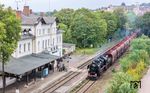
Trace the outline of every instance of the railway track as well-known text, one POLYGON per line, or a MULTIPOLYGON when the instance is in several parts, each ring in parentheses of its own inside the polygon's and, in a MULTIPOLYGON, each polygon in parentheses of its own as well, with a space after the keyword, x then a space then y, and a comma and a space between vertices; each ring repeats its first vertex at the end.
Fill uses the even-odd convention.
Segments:
POLYGON ((83 68, 88 66, 91 62, 93 59, 91 59, 86 62, 77 67, 79 69, 83 69, 83 68))
POLYGON ((85 82, 81 84, 79 88, 78 88, 74 91, 72 92, 75 93, 86 93, 89 89, 90 88, 94 85, 96 81, 86 80, 85 81, 85 82))
POLYGON ((57 89, 69 81, 81 73, 79 72, 71 72, 73 71, 70 72, 66 75, 58 80, 49 85, 48 87, 38 93, 52 93, 57 89))
MULTIPOLYGON (((53 84, 48 85, 48 87, 38 93, 52 93, 63 85, 65 84, 80 74, 82 73, 80 72, 75 72, 71 71, 69 72, 61 78, 57 80, 58 81, 51 83, 53 84)), ((82 69, 88 65, 90 64, 92 59, 90 60, 89 61, 84 63, 78 67, 78 69, 82 69)))
MULTIPOLYGON (((47 85, 49 86, 39 92, 40 93, 53 93, 59 88, 65 84, 70 81, 74 78, 80 74, 82 73, 80 72, 75 72, 71 71, 69 72, 61 78, 49 85, 47 85)), ((75 93, 86 93, 86 92, 88 89, 89 88, 93 85, 95 85, 93 84, 97 81, 92 81, 88 80, 87 84, 86 82, 85 85, 82 87, 81 87, 79 91, 75 93)), ((93 58, 91 59, 90 59, 86 62, 77 67, 78 69, 82 69, 86 67, 88 66, 86 65, 88 65, 92 62, 93 58)), ((104 53, 112 47, 110 47, 104 51, 100 53, 96 53, 98 54, 96 56, 104 53)))

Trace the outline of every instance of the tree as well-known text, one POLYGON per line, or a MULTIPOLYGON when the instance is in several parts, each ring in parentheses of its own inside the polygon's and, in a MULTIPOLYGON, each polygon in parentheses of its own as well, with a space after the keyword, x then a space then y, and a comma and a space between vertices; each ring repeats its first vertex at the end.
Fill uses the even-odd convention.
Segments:
POLYGON ((107 88, 106 93, 136 93, 136 89, 131 88, 130 86, 130 82, 132 79, 133 78, 126 73, 122 72, 118 72, 114 74, 113 77, 113 78, 110 83, 110 86, 107 88))
POLYGON ((121 6, 123 6, 123 7, 127 5, 123 2, 122 2, 121 6))
POLYGON ((70 30, 71 28, 72 39, 75 39, 73 40, 77 45, 79 47, 90 47, 92 44, 95 48, 96 47, 103 43, 105 39, 107 32, 107 22, 106 24, 105 20, 98 18, 93 14, 90 10, 82 8, 82 9, 77 10, 74 14, 74 18, 71 25, 70 30))
POLYGON ((124 8, 118 8, 114 10, 115 16, 116 14, 117 18, 118 23, 117 21, 118 28, 122 29, 121 30, 125 29, 125 25, 127 21, 127 16, 126 16, 124 8))
POLYGON ((112 35, 116 30, 117 32, 117 17, 114 13, 108 12, 96 12, 99 14, 97 14, 100 18, 105 19, 105 20, 107 24, 107 36, 108 36, 112 35))
POLYGON ((59 22, 64 24, 67 25, 68 29, 69 28, 71 23, 74 11, 75 10, 71 9, 67 8, 68 9, 63 9, 57 12, 55 12, 54 16, 56 16, 58 18, 59 22))
POLYGON ((135 30, 136 29, 136 25, 135 22, 137 18, 136 14, 134 12, 130 11, 128 12, 127 13, 127 28, 131 30, 135 30))
POLYGON ((141 28, 142 32, 146 35, 150 37, 150 12, 145 13, 142 17, 140 17, 138 18, 136 22, 136 26, 140 28, 141 28))
MULTIPOLYGON (((15 13, 13 12, 11 8, 4 8, 4 6, 0 5, 0 59, 3 65, 2 66, 3 74, 2 72, 3 78, 3 86, 5 91, 5 80, 4 65, 9 59, 11 55, 14 51, 15 48, 16 50, 17 42, 20 38, 20 33, 21 29, 20 22, 16 17, 15 13)), ((4 90, 3 93, 5 92, 4 90)))
POLYGON ((64 31, 63 34, 63 42, 72 42, 71 38, 71 34, 70 29, 68 29, 67 25, 63 24, 64 23, 59 23, 58 25, 60 29, 64 31))

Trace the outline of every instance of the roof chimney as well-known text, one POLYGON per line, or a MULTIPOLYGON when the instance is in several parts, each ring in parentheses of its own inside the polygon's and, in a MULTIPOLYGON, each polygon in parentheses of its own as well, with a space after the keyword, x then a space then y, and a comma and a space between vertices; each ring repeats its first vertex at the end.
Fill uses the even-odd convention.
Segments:
POLYGON ((44 16, 44 12, 40 12, 40 16, 44 16))
POLYGON ((19 19, 21 19, 21 11, 17 10, 16 13, 16 17, 19 19))
POLYGON ((24 6, 23 13, 27 16, 29 16, 30 13, 29 6, 24 6))
POLYGON ((32 14, 32 9, 30 9, 30 14, 32 14))

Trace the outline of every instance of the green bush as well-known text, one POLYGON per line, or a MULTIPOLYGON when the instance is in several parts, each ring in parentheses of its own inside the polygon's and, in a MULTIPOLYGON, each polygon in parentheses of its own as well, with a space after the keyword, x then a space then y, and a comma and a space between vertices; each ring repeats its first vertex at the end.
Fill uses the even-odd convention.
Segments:
POLYGON ((137 89, 132 89, 130 86, 130 81, 140 80, 142 78, 143 74, 143 73, 147 67, 150 63, 149 59, 150 55, 150 39, 145 36, 140 37, 142 38, 138 38, 134 40, 133 41, 131 44, 131 49, 127 55, 123 58, 120 60, 121 70, 122 72, 115 73, 113 76, 113 78, 110 83, 110 86, 107 88, 106 93, 137 93, 137 89))
POLYGON ((132 78, 129 74, 122 72, 118 72, 114 74, 113 77, 113 78, 110 82, 110 86, 107 88, 106 93, 136 93, 136 90, 131 88, 130 86, 130 82, 132 79, 132 78))

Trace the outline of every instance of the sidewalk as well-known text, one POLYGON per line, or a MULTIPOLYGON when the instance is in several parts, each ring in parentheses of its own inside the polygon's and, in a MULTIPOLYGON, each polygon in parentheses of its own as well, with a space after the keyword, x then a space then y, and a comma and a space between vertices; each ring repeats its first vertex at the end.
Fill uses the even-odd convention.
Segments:
POLYGON ((138 92, 139 93, 150 93, 150 66, 146 74, 141 80, 141 87, 138 92))

